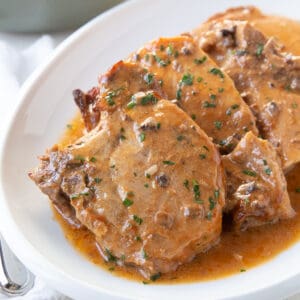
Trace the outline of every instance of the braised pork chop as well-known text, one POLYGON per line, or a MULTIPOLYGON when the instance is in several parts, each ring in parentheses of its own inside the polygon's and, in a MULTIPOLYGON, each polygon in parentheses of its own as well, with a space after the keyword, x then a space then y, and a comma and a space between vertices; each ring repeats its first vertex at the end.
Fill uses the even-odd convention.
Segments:
POLYGON ((256 116, 261 133, 263 137, 268 139, 278 151, 281 157, 285 171, 289 170, 294 164, 300 161, 300 118, 298 117, 300 106, 300 69, 299 58, 295 57, 290 54, 282 53, 275 43, 273 39, 268 39, 260 32, 256 30, 246 22, 240 21, 222 21, 203 24, 202 34, 199 35, 199 44, 234 81, 237 88, 256 116))
POLYGON ((250 130, 257 133, 255 124, 255 120, 248 106, 244 102, 235 88, 233 83, 227 75, 219 70, 216 64, 199 48, 191 37, 187 36, 179 36, 171 38, 161 38, 147 44, 138 51, 129 57, 129 61, 133 62, 148 70, 153 78, 161 82, 162 88, 169 100, 177 99, 177 104, 194 119, 197 124, 207 133, 220 148, 222 152, 230 152, 246 132, 250 130))
POLYGON ((206 250, 217 242, 221 231, 222 213, 224 202, 224 193, 222 172, 219 153, 214 145, 204 132, 180 109, 176 105, 164 100, 158 101, 153 93, 138 93, 133 96, 130 102, 125 96, 123 106, 117 100, 113 110, 102 110, 100 124, 74 144, 63 150, 53 149, 44 157, 39 167, 31 173, 31 177, 45 193, 53 197, 52 191, 44 188, 44 184, 50 185, 70 200, 71 204, 75 209, 78 220, 93 232, 105 259, 138 267, 145 277, 162 272, 168 272, 176 269, 178 265, 190 261, 198 253, 206 250))
POLYGON ((287 191, 287 184, 281 168, 281 163, 276 152, 270 143, 257 137, 250 132, 243 137, 234 151, 227 155, 222 157, 222 162, 226 172, 226 179, 227 191, 225 211, 232 212, 234 225, 238 229, 244 230, 248 228, 270 223, 276 222, 281 219, 285 219, 293 217, 295 213, 291 206, 289 197, 287 191))

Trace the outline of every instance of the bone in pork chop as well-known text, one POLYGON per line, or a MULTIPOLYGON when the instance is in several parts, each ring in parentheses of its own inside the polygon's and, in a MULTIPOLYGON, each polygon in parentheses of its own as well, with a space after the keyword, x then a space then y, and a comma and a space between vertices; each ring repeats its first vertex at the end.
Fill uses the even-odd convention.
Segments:
POLYGON ((214 21, 203 24, 201 35, 201 26, 197 31, 200 45, 234 81, 237 88, 251 108, 257 118, 258 123, 262 136, 270 141, 277 149, 282 161, 284 170, 287 171, 296 163, 300 161, 300 120, 299 116, 300 106, 300 69, 299 58, 290 54, 282 53, 272 38, 268 39, 260 32, 256 30, 246 22, 240 21, 214 21))
POLYGON ((230 211, 233 216, 233 221, 236 228, 241 230, 269 223, 273 223, 281 219, 285 219, 293 217, 295 213, 291 206, 289 197, 287 191, 287 184, 282 170, 280 161, 276 152, 270 143, 255 136, 249 131, 243 138, 234 150, 234 151, 227 155, 222 157, 222 162, 226 172, 226 179, 227 191, 225 211, 230 211))
POLYGON ((161 38, 147 44, 138 51, 130 56, 129 60, 147 69, 152 75, 155 78, 161 82, 163 91, 166 93, 168 100, 177 99, 177 104, 194 119, 197 124, 207 133, 220 148, 222 152, 230 152, 247 131, 251 130, 256 133, 255 119, 249 108, 244 102, 235 88, 231 79, 224 73, 219 70, 217 66, 197 45, 191 37, 187 36, 179 36, 171 38, 161 38))
MULTIPOLYGON (((38 168, 31 173, 31 177, 40 186, 42 191, 53 197, 51 190, 42 188, 45 183, 55 186, 58 194, 63 194, 75 209, 78 220, 95 234, 100 250, 105 258, 123 264, 136 266, 145 277, 174 270, 181 264, 192 260, 196 254, 205 251, 217 242, 221 231, 222 219, 222 209, 224 205, 224 193, 222 171, 219 153, 209 138, 187 114, 170 101, 162 100, 158 101, 158 96, 152 92, 138 93, 128 99, 127 93, 121 93, 114 99, 115 105, 102 106, 101 119, 97 127, 81 138, 73 145, 61 150, 54 148, 46 155, 38 168)), ((107 104, 105 94, 99 103, 107 104)))

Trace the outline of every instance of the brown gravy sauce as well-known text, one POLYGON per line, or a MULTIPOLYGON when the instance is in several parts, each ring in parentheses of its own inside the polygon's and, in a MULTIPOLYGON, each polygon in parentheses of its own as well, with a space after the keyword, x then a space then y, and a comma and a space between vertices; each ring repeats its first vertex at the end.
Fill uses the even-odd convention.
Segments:
MULTIPOLYGON (((292 204, 297 214, 293 219, 282 221, 272 225, 267 225, 240 233, 233 232, 228 229, 224 220, 224 226, 220 241, 218 244, 207 252, 199 255, 192 262, 179 267, 177 271, 164 275, 159 279, 158 283, 176 283, 213 280, 233 274, 246 271, 251 268, 267 261, 273 258, 281 252, 287 249, 300 239, 300 193, 296 193, 296 188, 300 188, 300 165, 298 165, 287 175, 288 189, 292 204)), ((134 269, 128 268, 123 268, 104 262, 97 249, 93 234, 86 229, 74 229, 53 208, 55 218, 60 224, 67 239, 74 247, 78 251, 93 263, 117 275, 132 280, 145 281, 134 269)), ((286 28, 292 26, 294 32, 300 34, 300 23, 283 18, 275 17, 267 17, 260 21, 254 22, 257 28, 261 29, 267 36, 276 35, 284 44, 286 41, 288 51, 295 50, 295 54, 300 54, 300 39, 295 38, 296 34, 292 36, 286 28)), ((78 114, 71 123, 67 125, 67 129, 60 143, 62 147, 71 143, 83 134, 83 124, 78 114)))

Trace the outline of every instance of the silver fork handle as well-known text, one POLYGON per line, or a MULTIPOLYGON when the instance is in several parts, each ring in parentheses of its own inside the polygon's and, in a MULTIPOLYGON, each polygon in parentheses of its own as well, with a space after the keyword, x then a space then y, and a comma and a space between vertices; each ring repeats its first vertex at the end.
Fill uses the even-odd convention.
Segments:
POLYGON ((14 296, 18 296, 26 294, 34 285, 34 277, 32 273, 17 259, 8 247, 0 234, 0 292, 7 296, 13 297, 14 296))

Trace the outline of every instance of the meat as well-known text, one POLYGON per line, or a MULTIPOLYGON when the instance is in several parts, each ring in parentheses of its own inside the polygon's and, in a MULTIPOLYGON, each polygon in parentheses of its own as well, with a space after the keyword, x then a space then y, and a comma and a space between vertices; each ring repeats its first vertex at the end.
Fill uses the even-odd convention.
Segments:
POLYGON ((75 143, 64 149, 53 148, 42 160, 40 166, 31 173, 31 177, 46 194, 54 201, 61 201, 55 196, 62 193, 75 210, 77 219, 95 234, 99 249, 106 260, 137 267, 145 277, 158 276, 158 274, 175 270, 179 265, 192 260, 196 254, 205 251, 217 242, 220 236, 222 221, 222 211, 224 204, 224 189, 220 156, 215 146, 204 132, 180 109, 170 101, 160 100, 151 92, 139 92, 128 99, 127 94, 114 98, 115 106, 102 107, 100 123, 95 128, 75 143))
MULTIPOLYGON (((284 51, 290 52, 296 55, 300 55, 300 29, 299 22, 294 20, 289 19, 284 17, 271 15, 266 15, 262 13, 259 9, 253 6, 237 7, 231 8, 221 13, 216 14, 209 18, 209 22, 215 21, 232 20, 248 21, 254 28, 260 31, 268 37, 272 37, 276 39, 276 42, 280 43, 284 51)), ((198 28, 192 31, 194 36, 198 36, 198 28)), ((201 25, 199 29, 201 36, 203 25, 201 25)))
POLYGON ((169 100, 176 99, 179 106, 192 117, 195 121, 213 140, 220 148, 223 153, 227 153, 231 151, 247 131, 251 130, 257 134, 255 119, 248 107, 241 98, 229 77, 218 69, 217 65, 198 47, 190 36, 180 36, 171 38, 161 38, 146 45, 138 51, 129 57, 129 61, 133 62, 148 70, 149 73, 161 83, 163 90, 169 100))
POLYGON ((78 89, 73 92, 74 99, 76 104, 79 108, 87 130, 90 130, 96 127, 100 119, 101 110, 107 110, 111 111, 114 110, 120 100, 126 98, 130 99, 132 95, 138 92, 152 90, 161 97, 165 96, 158 81, 150 76, 152 75, 144 69, 137 66, 136 64, 126 63, 119 61, 106 73, 99 77, 99 86, 92 88, 89 92, 85 93, 78 89))
POLYGON ((242 21, 230 21, 226 20, 221 22, 214 21, 203 24, 202 33, 199 27, 197 32, 200 45, 234 81, 237 88, 257 118, 258 126, 263 137, 269 140, 281 156, 283 167, 286 172, 296 163, 300 161, 300 119, 298 118, 300 106, 299 85, 300 79, 299 58, 282 52, 272 38, 268 39, 260 32, 256 30, 246 22, 242 21), (224 34, 226 32, 232 32, 232 35, 224 34))
POLYGON ((243 138, 234 150, 234 151, 227 155, 222 157, 222 162, 226 171, 227 183, 227 191, 225 211, 230 212, 233 217, 233 222, 236 229, 244 230, 248 228, 276 222, 279 220, 293 217, 295 213, 291 206, 289 197, 287 191, 287 184, 281 168, 281 164, 276 152, 270 143, 257 137, 249 131, 243 138))

